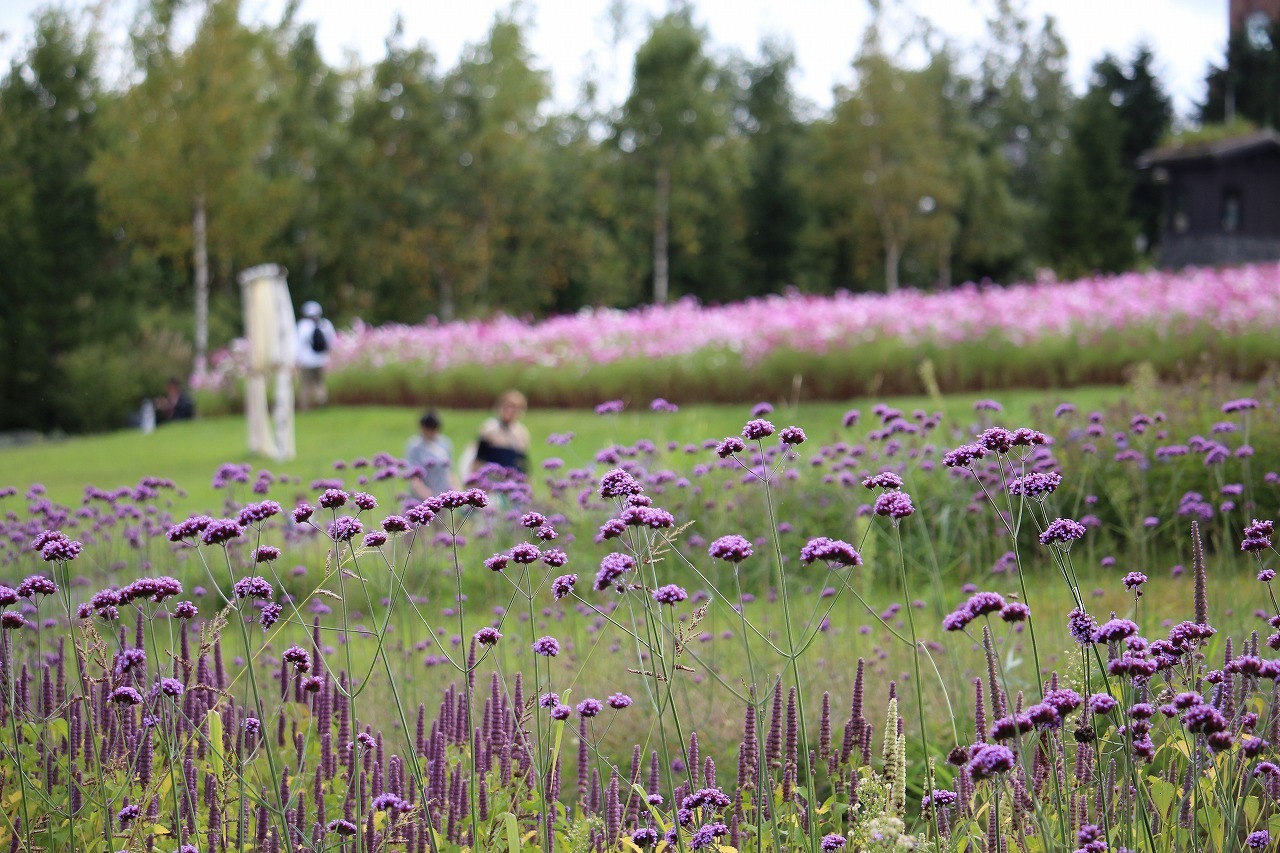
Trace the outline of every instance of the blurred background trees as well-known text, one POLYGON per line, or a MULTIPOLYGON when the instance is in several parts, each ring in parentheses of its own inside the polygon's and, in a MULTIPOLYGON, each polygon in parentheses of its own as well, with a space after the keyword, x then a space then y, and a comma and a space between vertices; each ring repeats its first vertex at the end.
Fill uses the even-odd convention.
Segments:
MULTIPOLYGON (((1077 98, 1066 83, 1066 49, 1051 20, 1030 21, 1014 0, 998 0, 984 41, 964 60, 925 25, 890 44, 878 22, 868 29, 828 112, 794 95, 795 56, 785 42, 765 41, 754 58, 716 53, 687 4, 648 22, 635 57, 618 57, 632 88, 622 104, 601 104, 591 80, 574 109, 554 108, 548 76, 529 49, 522 6, 500 14, 452 68, 442 68, 426 43, 408 43, 398 26, 373 65, 329 66, 291 5, 274 25, 250 24, 238 0, 149 0, 135 23, 127 73, 107 75, 96 56, 92 21, 57 11, 40 15, 33 39, 0 83, 0 429, 90 429, 118 425, 141 398, 236 336, 239 325, 237 271, 268 260, 286 265, 295 300, 319 299, 336 321, 405 322, 510 313, 540 315, 598 305, 625 307, 687 296, 719 302, 794 287, 811 292, 945 287, 966 280, 1016 281, 1050 265, 1061 275, 1118 270, 1149 262, 1159 236, 1160 197, 1134 160, 1169 134, 1173 114, 1146 47, 1126 59, 1102 57, 1087 92, 1077 98), (194 17, 193 36, 178 44, 175 16, 194 17)), ((1279 117, 1275 30, 1233 37, 1224 67, 1210 70, 1200 120, 1242 119, 1273 126, 1279 117)))

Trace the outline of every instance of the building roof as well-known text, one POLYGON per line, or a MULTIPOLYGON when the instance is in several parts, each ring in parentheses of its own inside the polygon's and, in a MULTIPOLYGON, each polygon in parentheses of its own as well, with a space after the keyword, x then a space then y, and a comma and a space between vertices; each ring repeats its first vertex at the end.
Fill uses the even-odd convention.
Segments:
POLYGON ((1138 158, 1137 165, 1141 168, 1199 160, 1222 160, 1259 150, 1272 149, 1280 151, 1280 133, 1269 128, 1263 130, 1215 140, 1176 144, 1162 147, 1146 152, 1138 158))

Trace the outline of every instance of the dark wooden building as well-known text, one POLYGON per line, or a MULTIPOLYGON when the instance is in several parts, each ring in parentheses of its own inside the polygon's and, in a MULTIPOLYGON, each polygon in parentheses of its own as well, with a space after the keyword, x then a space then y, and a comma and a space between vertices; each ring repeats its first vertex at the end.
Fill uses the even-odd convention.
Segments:
POLYGON ((1163 188, 1164 208, 1159 258, 1162 266, 1176 268, 1188 265, 1218 265, 1280 259, 1280 132, 1265 130, 1225 139, 1158 149, 1143 156, 1138 164, 1151 170, 1154 181, 1163 188))

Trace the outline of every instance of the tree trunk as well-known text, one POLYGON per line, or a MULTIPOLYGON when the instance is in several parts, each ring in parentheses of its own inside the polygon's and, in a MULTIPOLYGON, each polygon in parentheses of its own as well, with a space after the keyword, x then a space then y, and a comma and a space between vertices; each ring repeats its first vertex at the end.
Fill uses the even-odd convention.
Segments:
POLYGON ((940 241, 938 263, 939 263, 938 280, 939 289, 945 290, 950 288, 952 284, 952 261, 951 240, 945 239, 940 241))
POLYGON ((662 304, 667 301, 669 288, 669 216, 670 194, 670 172, 665 166, 659 166, 656 173, 653 246, 653 300, 655 304, 662 304))
POLYGON ((887 241, 885 248, 885 274, 886 292, 891 294, 896 292, 899 288, 899 267, 901 256, 901 248, 895 241, 887 241))
POLYGON ((209 273, 207 249, 207 230, 205 200, 203 194, 198 194, 195 199, 193 217, 194 266, 195 290, 195 369, 197 373, 203 373, 207 366, 209 291, 209 273))

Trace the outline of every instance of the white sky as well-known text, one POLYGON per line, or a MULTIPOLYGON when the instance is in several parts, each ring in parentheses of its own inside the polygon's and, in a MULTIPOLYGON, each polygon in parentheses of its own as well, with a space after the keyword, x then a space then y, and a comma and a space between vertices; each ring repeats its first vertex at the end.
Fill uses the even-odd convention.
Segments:
MULTIPOLYGON (((1177 113, 1185 116, 1200 97, 1207 64, 1221 59, 1227 36, 1227 0, 1023 0, 1036 25, 1046 13, 1055 17, 1070 52, 1070 79, 1078 92, 1085 87, 1090 67, 1107 50, 1127 59, 1138 42, 1145 39, 1154 49, 1161 80, 1174 97, 1177 113)), ((849 68, 867 18, 866 0, 693 0, 695 20, 708 29, 714 51, 734 50, 753 58, 763 37, 774 35, 789 39, 796 51, 799 69, 793 81, 799 94, 823 109, 831 105, 833 85, 850 80, 849 68)), ((318 22, 319 44, 330 64, 341 64, 351 52, 369 64, 380 58, 397 11, 404 17, 406 43, 425 40, 444 68, 453 66, 466 44, 482 39, 496 11, 509 8, 508 0, 301 0, 299 20, 318 22)), ((645 33, 647 16, 665 13, 669 0, 628 0, 630 31, 615 53, 606 14, 610 0, 523 0, 520 13, 533 23, 529 41, 540 65, 552 73, 556 106, 574 105, 584 76, 593 68, 607 102, 621 103, 629 87, 631 56, 645 33)), ((980 40, 993 0, 898 0, 899 5, 923 16, 962 47, 980 40)), ((0 0, 0 64, 4 69, 30 38, 32 12, 48 3, 43 0, 0 0)), ((109 41, 122 44, 135 0, 101 0, 94 7, 109 41)), ((242 0, 247 16, 276 21, 284 0, 242 0)), ((86 4, 69 2, 72 9, 86 4)))

